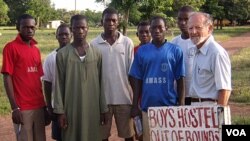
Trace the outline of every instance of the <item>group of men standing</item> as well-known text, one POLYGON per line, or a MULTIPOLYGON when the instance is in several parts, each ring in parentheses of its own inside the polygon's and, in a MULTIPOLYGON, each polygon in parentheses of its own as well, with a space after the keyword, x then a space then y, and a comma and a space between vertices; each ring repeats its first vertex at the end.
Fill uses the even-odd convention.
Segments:
POLYGON ((112 8, 104 9, 102 16, 102 23, 104 31, 89 43, 87 42, 88 24, 86 17, 82 15, 75 15, 71 17, 70 26, 63 24, 59 26, 56 32, 56 37, 60 46, 47 56, 42 69, 40 52, 33 37, 35 33, 35 19, 29 15, 25 14, 18 19, 17 26, 18 34, 16 39, 6 45, 3 51, 3 66, 1 72, 4 76, 5 87, 12 109, 12 117, 18 141, 45 141, 45 127, 52 119, 52 139, 67 141, 108 141, 111 129, 113 116, 116 123, 119 137, 123 138, 127 141, 134 141, 134 133, 133 117, 142 115, 143 127, 143 141, 150 140, 147 113, 148 107, 181 105, 202 104, 214 104, 227 105, 231 89, 231 67, 229 58, 226 52, 214 39, 212 35, 213 27, 211 18, 207 13, 195 12, 188 6, 183 6, 178 13, 178 25, 182 33, 170 43, 165 38, 167 27, 165 19, 159 16, 153 16, 149 23, 141 22, 137 28, 137 35, 141 43, 134 54, 134 45, 131 39, 116 30, 119 24, 117 11, 112 8), (42 77, 46 102, 43 96, 41 78, 42 77), (70 43, 72 36, 74 40, 70 43))

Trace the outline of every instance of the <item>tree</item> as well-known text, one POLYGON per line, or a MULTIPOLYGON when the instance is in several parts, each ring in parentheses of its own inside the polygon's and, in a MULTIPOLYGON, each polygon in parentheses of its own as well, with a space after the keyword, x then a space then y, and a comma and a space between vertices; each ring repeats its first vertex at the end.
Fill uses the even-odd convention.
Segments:
POLYGON ((142 20, 149 20, 152 16, 157 15, 164 17, 167 21, 168 22, 168 26, 172 25, 174 21, 173 17, 171 16, 170 12, 173 11, 172 4, 173 6, 173 0, 163 1, 165 0, 141 0, 140 3, 139 11, 142 13, 142 20))
POLYGON ((230 19, 231 24, 233 24, 234 25, 237 20, 238 24, 241 24, 247 21, 250 17, 249 18, 250 13, 249 8, 250 10, 250 1, 248 0, 222 0, 224 5, 223 4, 225 12, 225 16, 229 21, 230 19))
POLYGON ((220 29, 222 29, 223 25, 223 20, 225 17, 224 9, 222 1, 218 0, 209 0, 211 1, 206 1, 204 5, 203 4, 202 9, 203 11, 208 13, 212 15, 215 21, 216 20, 217 20, 217 24, 216 25, 218 30, 220 25, 220 29))
POLYGON ((70 23, 70 20, 71 16, 76 12, 74 11, 68 11, 65 9, 57 9, 56 11, 56 15, 57 15, 55 19, 59 19, 67 23, 70 23))
POLYGON ((235 15, 237 19, 238 24, 241 25, 245 24, 248 22, 246 21, 250 19, 250 0, 238 0, 236 3, 236 12, 237 14, 235 15))
POLYGON ((50 4, 51 4, 50 0, 29 0, 28 2, 27 9, 26 13, 30 14, 36 18, 37 22, 38 25, 36 26, 40 27, 40 25, 41 25, 48 22, 51 19, 53 12, 52 13, 53 10, 50 4))
POLYGON ((173 5, 173 7, 172 5, 174 11, 177 12, 178 12, 179 9, 183 6, 187 5, 191 6, 196 10, 198 11, 202 5, 204 5, 205 2, 209 2, 211 0, 174 0, 173 5))
POLYGON ((93 26, 93 27, 101 25, 102 12, 98 12, 90 10, 91 9, 87 9, 81 13, 83 13, 86 17, 87 17, 89 26, 93 26))
POLYGON ((9 18, 7 14, 8 14, 9 9, 6 3, 2 0, 0 0, 0 10, 1 8, 0 13, 0 25, 6 25, 9 20, 9 18))
POLYGON ((27 8, 27 4, 28 0, 3 0, 8 6, 10 10, 8 12, 8 16, 10 20, 9 23, 10 21, 10 25, 15 25, 17 17, 18 17, 22 14, 25 13, 25 12, 27 8))
POLYGON ((8 14, 10 18, 10 21, 11 25, 14 25, 16 21, 17 17, 24 13, 27 13, 33 16, 36 18, 38 26, 39 26, 45 23, 53 17, 54 17, 55 13, 55 11, 54 7, 51 6, 51 1, 49 0, 4 0, 11 10, 10 10, 8 14))

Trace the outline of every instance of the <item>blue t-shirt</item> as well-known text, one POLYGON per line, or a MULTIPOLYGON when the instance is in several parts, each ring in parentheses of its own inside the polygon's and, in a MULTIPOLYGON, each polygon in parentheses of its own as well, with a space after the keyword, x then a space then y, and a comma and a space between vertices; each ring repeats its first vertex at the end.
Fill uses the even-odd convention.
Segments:
POLYGON ((174 88, 174 82, 180 78, 185 76, 185 69, 184 65, 183 54, 181 48, 174 44, 166 42, 158 49, 154 44, 150 43, 144 45, 139 48, 137 53, 135 56, 129 75, 134 77, 143 81, 141 107, 143 111, 147 112, 148 107, 167 106, 172 106, 177 105, 178 97, 177 93, 174 88))

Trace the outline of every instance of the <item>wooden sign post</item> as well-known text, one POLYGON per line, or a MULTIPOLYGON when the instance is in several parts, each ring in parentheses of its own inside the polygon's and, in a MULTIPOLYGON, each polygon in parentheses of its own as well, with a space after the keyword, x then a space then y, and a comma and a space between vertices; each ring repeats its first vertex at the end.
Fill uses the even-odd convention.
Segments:
POLYGON ((218 106, 172 106, 170 107, 150 107, 148 110, 148 116, 150 132, 150 140, 153 141, 221 141, 221 128, 223 124, 231 124, 230 110, 229 106, 224 107, 218 106))

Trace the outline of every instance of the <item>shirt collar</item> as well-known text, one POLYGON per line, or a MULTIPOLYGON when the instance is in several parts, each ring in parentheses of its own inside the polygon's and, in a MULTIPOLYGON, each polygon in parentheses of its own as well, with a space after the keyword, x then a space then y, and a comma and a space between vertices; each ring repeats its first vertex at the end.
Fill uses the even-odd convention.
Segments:
MULTIPOLYGON (((97 41, 99 44, 106 43, 106 41, 102 38, 101 34, 97 37, 97 41)), ((118 31, 117 31, 119 35, 119 37, 116 41, 116 43, 122 43, 123 35, 123 34, 118 31)))
MULTIPOLYGON (((22 44, 26 44, 25 45, 27 44, 22 40, 20 33, 19 33, 16 38, 15 40, 20 43, 22 44)), ((32 46, 38 43, 37 42, 37 41, 32 38, 30 41, 30 45, 32 46)))
POLYGON ((204 55, 206 55, 208 51, 209 47, 209 45, 208 44, 214 40, 214 38, 211 34, 210 36, 200 49, 197 49, 204 55))

